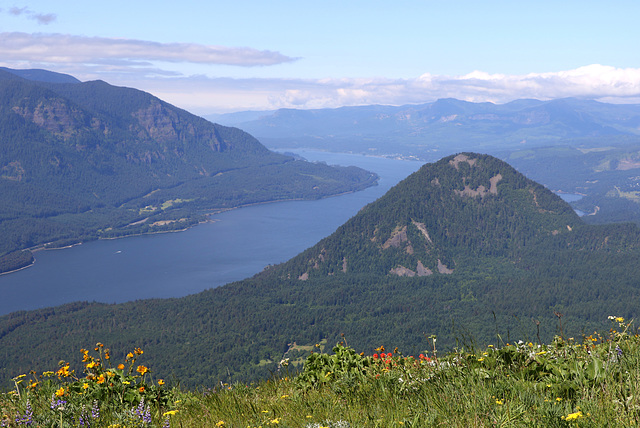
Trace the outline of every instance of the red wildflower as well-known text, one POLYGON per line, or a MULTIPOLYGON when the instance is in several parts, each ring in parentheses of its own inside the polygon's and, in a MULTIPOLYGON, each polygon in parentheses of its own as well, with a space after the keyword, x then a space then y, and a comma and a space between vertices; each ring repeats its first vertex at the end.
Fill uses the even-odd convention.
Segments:
POLYGON ((376 353, 374 353, 373 356, 374 359, 378 359, 379 357, 380 356, 376 353))

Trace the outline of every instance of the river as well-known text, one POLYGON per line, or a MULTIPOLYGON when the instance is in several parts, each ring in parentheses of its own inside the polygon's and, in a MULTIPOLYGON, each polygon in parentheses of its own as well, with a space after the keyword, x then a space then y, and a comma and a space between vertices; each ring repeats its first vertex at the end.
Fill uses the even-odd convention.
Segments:
POLYGON ((298 149, 288 151, 297 153, 311 161, 323 161, 329 164, 355 165, 377 173, 381 177, 378 185, 362 191, 314 201, 292 201, 257 205, 229 211, 212 216, 214 222, 202 224, 183 232, 138 236, 120 239, 94 241, 66 249, 39 251, 35 253, 36 263, 27 269, 0 276, 0 315, 19 310, 27 310, 59 305, 75 301, 91 301, 114 303, 150 298, 181 297, 252 276, 268 265, 284 262, 331 233, 368 203, 377 199, 398 182, 423 165, 417 162, 298 149))

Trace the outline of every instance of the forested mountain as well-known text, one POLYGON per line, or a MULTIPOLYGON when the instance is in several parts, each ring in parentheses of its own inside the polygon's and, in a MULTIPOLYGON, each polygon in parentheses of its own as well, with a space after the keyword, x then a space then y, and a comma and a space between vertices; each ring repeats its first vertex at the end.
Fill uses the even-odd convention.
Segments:
POLYGON ((114 357, 139 345, 158 377, 169 378, 174 375, 186 385, 212 386, 226 381, 254 379, 279 369, 277 363, 285 357, 297 362, 317 344, 345 340, 358 351, 369 352, 382 344, 389 349, 397 346, 406 354, 416 354, 432 346, 431 335, 436 335, 439 350, 466 345, 498 344, 519 339, 534 341, 551 339, 556 334, 578 338, 606 325, 608 315, 636 318, 640 307, 640 289, 634 269, 640 262, 640 230, 633 224, 597 226, 584 224, 567 203, 542 186, 530 180, 499 159, 473 153, 461 153, 424 166, 360 212, 331 235, 286 263, 269 268, 252 278, 179 299, 146 300, 114 305, 91 303, 76 303, 54 308, 9 314, 0 318, 1 378, 5 380, 28 370, 49 370, 61 357, 77 364, 81 357, 77 350, 100 341, 111 347, 114 357))
POLYGON ((42 70, 0 70, 0 238, 0 273, 31 262, 30 252, 15 251, 49 243, 54 246, 66 245, 84 240, 185 228, 204 220, 206 213, 216 209, 230 208, 252 203, 300 198, 318 198, 349 191, 359 190, 375 183, 376 175, 357 168, 343 168, 305 162, 269 151, 253 137, 238 129, 213 124, 139 90, 113 86, 101 81, 81 82, 72 77, 42 70))

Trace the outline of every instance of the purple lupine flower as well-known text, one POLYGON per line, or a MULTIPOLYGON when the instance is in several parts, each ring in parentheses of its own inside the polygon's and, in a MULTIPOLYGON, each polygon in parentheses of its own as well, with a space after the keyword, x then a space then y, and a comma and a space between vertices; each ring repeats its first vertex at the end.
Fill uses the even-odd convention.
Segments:
MULTIPOLYGON (((20 414, 16 415, 15 422, 20 425, 24 425, 31 426, 33 423, 33 413, 31 405, 29 400, 27 400, 26 405, 25 413, 23 418, 20 414)), ((3 427, 4 425, 4 420, 3 422, 3 427)))
POLYGON ((67 402, 63 400, 59 399, 56 400, 55 395, 52 395, 51 406, 51 410, 58 410, 58 409, 62 410, 67 402))
POLYGON ((622 356, 623 352, 621 348, 618 346, 617 345, 615 349, 617 353, 617 354, 619 357, 622 356))
POLYGON ((171 418, 167 417, 165 422, 162 427, 163 428, 170 428, 171 424, 170 426, 170 419, 171 418))
POLYGON ((91 412, 91 415, 93 419, 96 419, 100 417, 99 406, 99 405, 97 400, 94 400, 91 412))
POLYGON ((147 424, 151 424, 152 422, 151 418, 150 407, 148 406, 146 406, 143 418, 143 422, 147 424))

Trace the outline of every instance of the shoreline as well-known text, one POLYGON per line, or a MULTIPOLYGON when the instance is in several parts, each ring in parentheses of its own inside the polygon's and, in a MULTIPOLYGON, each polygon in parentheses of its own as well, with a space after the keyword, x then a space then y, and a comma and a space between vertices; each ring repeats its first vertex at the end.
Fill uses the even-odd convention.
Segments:
MULTIPOLYGON (((202 224, 218 222, 220 220, 210 218, 210 216, 238 209, 254 206, 266 204, 284 202, 307 201, 320 200, 354 193, 378 185, 379 177, 369 186, 362 189, 347 191, 314 199, 297 198, 285 199, 257 202, 226 208, 216 208, 204 214, 208 219, 180 229, 150 232, 144 233, 136 233, 113 237, 99 237, 94 240, 114 240, 133 237, 159 234, 183 232, 202 224)), ((0 276, 11 274, 31 267, 35 265, 36 261, 35 253, 42 251, 60 250, 67 249, 77 246, 89 241, 79 241, 79 242, 60 247, 56 247, 46 248, 49 243, 41 244, 21 251, 31 251, 34 260, 28 265, 15 269, 0 273, 0 276)))

